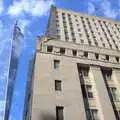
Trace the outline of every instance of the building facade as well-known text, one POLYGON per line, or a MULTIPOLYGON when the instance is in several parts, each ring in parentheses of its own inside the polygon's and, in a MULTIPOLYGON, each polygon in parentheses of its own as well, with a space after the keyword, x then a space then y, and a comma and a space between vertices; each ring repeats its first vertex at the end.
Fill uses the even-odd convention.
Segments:
POLYGON ((29 99, 31 105, 27 113, 27 114, 31 120, 94 120, 120 120, 120 57, 120 23, 112 20, 101 18, 67 10, 52 7, 50 14, 48 26, 46 36, 42 36, 38 38, 36 50, 36 56, 34 65, 33 82, 31 91, 31 95, 29 99))
MULTIPOLYGON (((10 48, 8 52, 8 57, 9 55, 7 68, 6 75, 6 76, 4 80, 4 84, 0 84, 2 85, 0 87, 3 89, 0 89, 0 120, 9 120, 10 115, 10 111, 12 102, 12 98, 13 92, 16 76, 17 71, 18 67, 19 58, 20 52, 20 45, 22 38, 23 40, 23 35, 19 27, 16 22, 16 24, 14 26, 13 34, 13 38, 11 40, 9 48, 10 46, 10 48)), ((1 81, 3 80, 0 80, 0 83, 2 83, 1 81)))

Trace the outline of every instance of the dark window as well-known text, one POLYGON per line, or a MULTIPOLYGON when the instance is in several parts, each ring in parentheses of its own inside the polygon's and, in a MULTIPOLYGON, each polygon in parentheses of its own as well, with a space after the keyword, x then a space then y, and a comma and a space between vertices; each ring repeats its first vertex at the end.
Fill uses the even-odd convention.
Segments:
POLYGON ((68 41, 69 39, 68 35, 67 37, 66 35, 65 40, 68 41))
POLYGON ((65 54, 65 48, 60 48, 60 54, 65 54))
POLYGON ((98 46, 98 43, 96 42, 95 41, 95 45, 98 46))
POLYGON ((59 20, 57 18, 56 22, 59 23, 59 20))
POLYGON ((90 85, 86 85, 87 92, 88 96, 88 98, 93 98, 92 86, 90 85))
POLYGON ((112 79, 112 70, 108 70, 106 71, 105 72, 105 77, 107 81, 113 80, 112 79))
POLYGON ((60 39, 61 38, 60 35, 57 35, 57 38, 60 39))
POLYGON ((119 57, 116 57, 116 61, 119 62, 119 57))
POLYGON ((84 41, 85 40, 81 39, 81 43, 84 43, 84 41))
POLYGON ((109 57, 110 56, 106 55, 106 60, 109 61, 109 57))
POLYGON ((62 13, 63 17, 65 14, 66 13, 62 13))
POLYGON ((112 47, 111 43, 110 45, 109 45, 111 49, 112 47))
POLYGON ((55 80, 55 90, 57 91, 61 91, 61 81, 59 80, 55 80))
POLYGON ((53 46, 47 46, 47 52, 52 52, 53 50, 53 46))
POLYGON ((87 57, 88 57, 88 52, 84 52, 84 56, 87 57))
POLYGON ((91 41, 88 41, 89 45, 91 45, 91 41))
POLYGON ((76 42, 76 38, 72 38, 73 42, 76 42))
POLYGON ((98 110, 96 109, 91 109, 92 120, 99 120, 98 115, 98 110))
POLYGON ((96 60, 97 59, 99 59, 99 54, 95 53, 96 60))
POLYGON ((117 50, 118 49, 119 49, 117 45, 115 45, 117 50))
POLYGON ((58 60, 54 60, 54 69, 60 68, 59 67, 60 61, 58 60))
POLYGON ((89 69, 86 67, 85 66, 82 70, 82 73, 84 77, 88 77, 89 73, 89 69))
POLYGON ((110 90, 113 100, 117 100, 117 89, 115 87, 111 87, 110 90))
POLYGON ((105 43, 101 44, 104 46, 102 47, 105 47, 105 43))
POLYGON ((74 57, 75 56, 77 55, 77 51, 75 50, 72 51, 74 57))
POLYGON ((64 120, 63 112, 64 108, 63 106, 56 106, 56 120, 64 120))
POLYGON ((80 38, 82 35, 80 32, 79 34, 80 38))

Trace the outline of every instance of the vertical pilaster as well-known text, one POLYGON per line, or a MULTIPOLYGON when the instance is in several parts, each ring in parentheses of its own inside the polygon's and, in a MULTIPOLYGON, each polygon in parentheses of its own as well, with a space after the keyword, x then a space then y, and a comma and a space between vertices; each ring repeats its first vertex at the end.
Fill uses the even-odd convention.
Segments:
POLYGON ((102 106, 102 110, 104 117, 105 120, 116 120, 112 106, 110 101, 107 89, 104 81, 100 67, 94 66, 90 66, 90 68, 93 74, 97 90, 101 106, 102 106))

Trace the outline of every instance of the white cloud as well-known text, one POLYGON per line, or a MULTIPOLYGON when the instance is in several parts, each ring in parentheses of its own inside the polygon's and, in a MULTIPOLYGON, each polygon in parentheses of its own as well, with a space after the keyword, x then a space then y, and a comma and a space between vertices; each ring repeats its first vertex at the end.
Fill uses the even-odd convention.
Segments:
POLYGON ((112 7, 111 3, 110 2, 106 0, 107 1, 104 1, 101 5, 104 15, 109 18, 115 19, 117 16, 118 12, 113 8, 112 7))
POLYGON ((0 0, 0 13, 1 15, 4 9, 3 4, 3 0, 0 0))
POLYGON ((115 19, 119 14, 119 10, 113 7, 111 2, 109 0, 105 0, 101 2, 99 1, 101 0, 91 0, 88 4, 88 13, 92 14, 97 13, 95 14, 100 13, 102 13, 105 17, 115 19), (96 7, 96 5, 99 5, 99 7, 96 7))
POLYGON ((89 1, 88 6, 88 13, 93 14, 95 11, 95 6, 91 3, 89 1))
POLYGON ((23 0, 19 1, 15 0, 13 4, 8 8, 8 14, 12 16, 20 16, 26 14, 28 14, 32 16, 39 16, 46 15, 49 10, 51 5, 54 4, 54 0, 23 0))

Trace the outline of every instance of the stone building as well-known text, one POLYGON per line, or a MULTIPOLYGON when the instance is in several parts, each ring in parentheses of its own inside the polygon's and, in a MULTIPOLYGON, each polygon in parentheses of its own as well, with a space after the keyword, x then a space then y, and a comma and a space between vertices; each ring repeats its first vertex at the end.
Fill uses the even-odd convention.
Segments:
POLYGON ((30 92, 29 102, 31 105, 28 110, 26 116, 28 115, 28 119, 33 120, 120 120, 120 59, 120 23, 112 20, 88 15, 89 14, 82 14, 78 12, 56 8, 57 7, 52 7, 50 14, 48 26, 47 31, 45 36, 38 37, 36 51, 33 76, 32 79, 32 88, 30 92))

